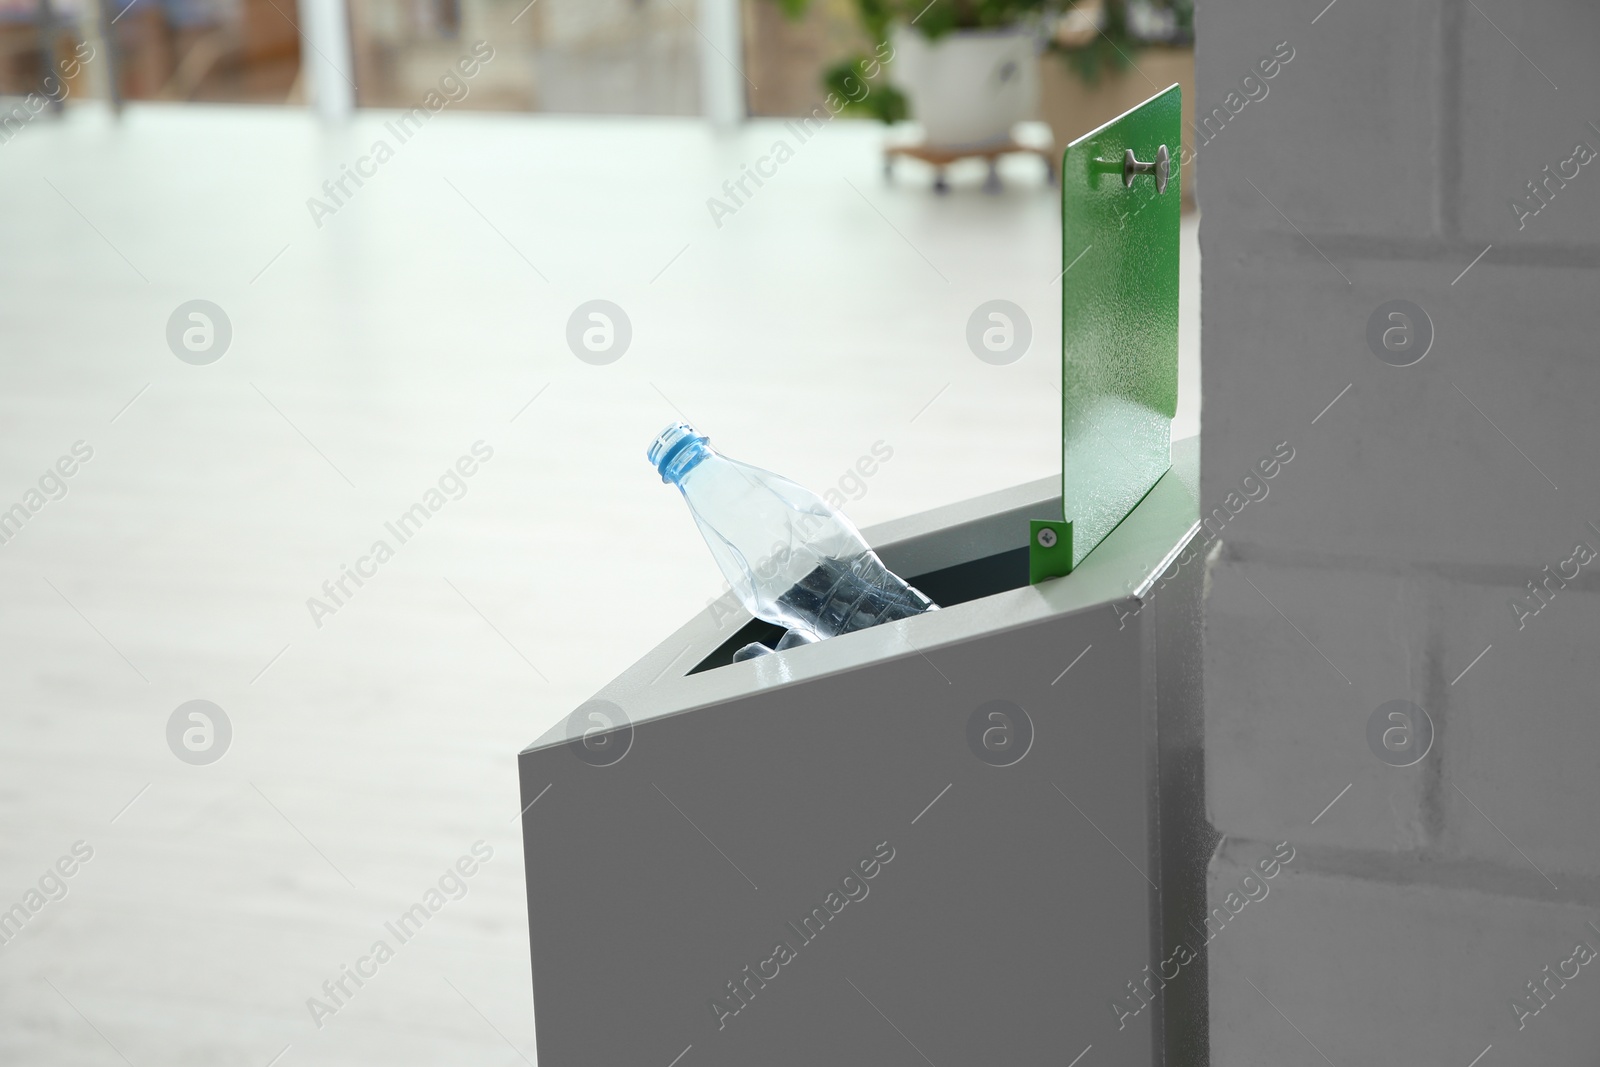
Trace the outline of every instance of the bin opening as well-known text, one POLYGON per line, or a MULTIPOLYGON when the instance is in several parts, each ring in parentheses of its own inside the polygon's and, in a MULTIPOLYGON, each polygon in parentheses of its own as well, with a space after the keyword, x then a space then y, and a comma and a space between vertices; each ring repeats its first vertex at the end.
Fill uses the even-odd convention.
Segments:
MULTIPOLYGON (((943 609, 996 594, 1025 587, 1029 584, 1029 548, 1024 546, 908 578, 908 582, 924 593, 943 609)), ((783 628, 756 618, 741 628, 689 671, 691 675, 731 664, 734 652, 752 642, 759 642, 772 649, 784 633, 783 628)))

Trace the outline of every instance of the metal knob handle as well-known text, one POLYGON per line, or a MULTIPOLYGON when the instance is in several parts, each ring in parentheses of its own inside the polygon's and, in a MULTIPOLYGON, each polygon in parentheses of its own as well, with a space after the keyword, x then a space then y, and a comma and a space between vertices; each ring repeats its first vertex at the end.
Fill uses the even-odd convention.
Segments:
POLYGON ((1132 149, 1125 150, 1123 179, 1125 187, 1131 188, 1135 176, 1139 174, 1154 174, 1158 195, 1164 194, 1170 175, 1170 155, 1167 146, 1163 144, 1158 149, 1154 162, 1142 162, 1137 159, 1132 149))

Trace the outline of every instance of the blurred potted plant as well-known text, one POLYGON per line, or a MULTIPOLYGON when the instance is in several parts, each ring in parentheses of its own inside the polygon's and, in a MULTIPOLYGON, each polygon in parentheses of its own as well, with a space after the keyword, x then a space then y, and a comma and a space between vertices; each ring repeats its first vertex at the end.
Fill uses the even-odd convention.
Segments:
POLYGON ((1193 0, 1085 0, 1070 6, 1055 22, 1049 48, 1089 87, 1097 86, 1105 74, 1124 71, 1131 65, 1133 52, 1147 45, 1186 46, 1193 42, 1193 0))
POLYGON ((980 147, 1010 140, 1012 126, 1035 115, 1039 96, 1038 57, 1044 46, 1046 29, 1040 16, 1047 3, 1036 0, 936 0, 914 24, 899 19, 887 27, 895 58, 889 69, 891 82, 904 91, 911 114, 922 126, 926 144, 946 148, 980 147))
MULTIPOLYGON (((870 60, 851 55, 825 72, 825 88, 850 102, 848 110, 890 123, 912 117, 922 124, 927 145, 943 148, 981 147, 1007 141, 1016 122, 1035 117, 1038 104, 1039 55, 1047 49, 1059 53, 1074 73, 1092 86, 1104 71, 1126 68, 1133 50, 1150 37, 1149 26, 1167 31, 1155 35, 1179 38, 1192 27, 1192 0, 947 0, 855 0, 856 14, 870 42, 891 42, 892 59, 885 63, 892 84, 862 97, 856 76, 870 60)), ((792 19, 804 15, 811 0, 773 0, 792 19)))

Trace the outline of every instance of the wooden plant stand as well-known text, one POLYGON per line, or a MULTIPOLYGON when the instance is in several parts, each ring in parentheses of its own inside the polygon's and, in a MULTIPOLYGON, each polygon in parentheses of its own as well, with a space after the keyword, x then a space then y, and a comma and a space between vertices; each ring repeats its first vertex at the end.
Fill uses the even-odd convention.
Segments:
POLYGON ((950 191, 945 172, 950 164, 967 159, 984 159, 988 165, 988 173, 983 187, 985 192, 998 193, 1002 188, 997 165, 1000 157, 1012 154, 1027 154, 1037 156, 1044 164, 1048 181, 1053 185, 1056 180, 1056 167, 1054 149, 1050 144, 1024 144, 1012 139, 986 146, 965 148, 945 148, 923 144, 886 144, 885 149, 884 170, 886 180, 892 180, 895 160, 901 157, 916 158, 936 168, 933 189, 941 195, 950 191))

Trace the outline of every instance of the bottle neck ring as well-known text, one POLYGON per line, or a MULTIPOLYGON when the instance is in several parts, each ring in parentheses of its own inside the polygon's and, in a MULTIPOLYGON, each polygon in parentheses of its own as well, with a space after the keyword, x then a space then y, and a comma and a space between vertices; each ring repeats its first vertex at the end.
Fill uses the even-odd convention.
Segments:
POLYGON ((708 438, 685 423, 676 423, 663 430, 652 444, 646 456, 655 467, 665 483, 681 486, 682 479, 695 467, 712 453, 708 438))
POLYGON ((690 438, 678 444, 664 457, 658 469, 664 482, 681 486, 682 479, 701 462, 712 454, 705 438, 690 438))

